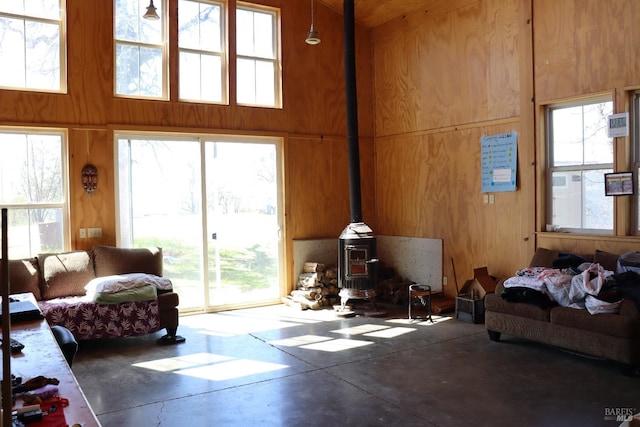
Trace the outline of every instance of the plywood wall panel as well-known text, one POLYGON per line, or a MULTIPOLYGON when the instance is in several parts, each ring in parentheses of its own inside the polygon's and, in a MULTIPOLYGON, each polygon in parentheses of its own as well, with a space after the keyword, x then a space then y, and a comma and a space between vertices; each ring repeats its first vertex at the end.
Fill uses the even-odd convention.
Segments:
MULTIPOLYGON (((530 71, 522 76, 520 72, 516 72, 518 63, 522 61, 523 55, 530 54, 530 50, 523 51, 530 39, 529 35, 522 33, 523 29, 530 28, 530 24, 521 25, 523 17, 527 16, 521 9, 525 9, 526 3, 521 1, 504 0, 495 2, 495 6, 487 10, 486 15, 487 36, 486 41, 488 47, 487 70, 487 118, 497 118, 514 117, 520 115, 521 79, 530 77, 530 71)), ((527 59, 531 57, 524 56, 527 59)))
POLYGON ((114 174, 113 145, 111 134, 106 130, 76 128, 69 132, 69 181, 71 220, 70 222, 72 246, 75 249, 89 249, 97 245, 116 245, 115 225, 114 174), (90 194, 86 193, 82 187, 81 175, 82 169, 87 164, 93 164, 98 169, 98 185, 96 191, 90 194), (97 227, 102 228, 102 237, 81 239, 79 235, 79 228, 97 227))
POLYGON ((552 0, 534 0, 534 42, 536 98, 538 102, 543 102, 605 91, 617 87, 631 86, 640 83, 640 61, 634 41, 640 37, 640 27, 636 24, 637 18, 640 14, 640 2, 621 0, 602 1, 594 0, 569 0, 560 2, 552 0))
POLYGON ((458 278, 472 275, 473 268, 487 265, 494 275, 511 275, 517 265, 526 265, 533 249, 533 203, 528 201, 533 191, 534 173, 531 156, 524 151, 518 160, 520 182, 516 192, 493 193, 495 204, 485 204, 480 186, 481 169, 480 152, 480 140, 482 136, 517 130, 514 124, 504 124, 420 135, 406 135, 378 139, 376 145, 376 197, 379 232, 383 234, 438 238, 444 241, 445 275, 451 275, 450 258, 454 259, 458 278))
MULTIPOLYGON (((351 218, 350 206, 347 140, 342 138, 302 137, 289 137, 286 143, 286 183, 287 199, 286 212, 288 225, 288 234, 294 239, 337 237, 349 223, 351 218)), ((374 215, 373 139, 361 139, 360 146, 363 220, 375 229, 376 223, 374 215)))
POLYGON ((89 8, 77 1, 67 1, 67 52, 68 76, 67 83, 69 96, 63 97, 61 101, 60 110, 64 115, 61 119, 71 123, 94 124, 106 124, 110 107, 108 102, 113 96, 113 74, 114 70, 113 57, 113 3, 96 4, 89 8))
POLYGON ((387 35, 375 31, 374 44, 374 77, 376 92, 376 136, 383 136, 509 117, 519 114, 519 60, 516 48, 520 27, 517 20, 519 4, 518 0, 489 0, 467 3, 440 15, 423 14, 406 25, 400 30, 387 35))
POLYGON ((569 252, 582 255, 593 255, 596 250, 604 251, 616 254, 621 254, 631 251, 637 251, 640 246, 640 238, 636 237, 630 237, 596 236, 590 235, 582 236, 563 233, 552 233, 542 232, 537 235, 538 247, 547 248, 569 252))

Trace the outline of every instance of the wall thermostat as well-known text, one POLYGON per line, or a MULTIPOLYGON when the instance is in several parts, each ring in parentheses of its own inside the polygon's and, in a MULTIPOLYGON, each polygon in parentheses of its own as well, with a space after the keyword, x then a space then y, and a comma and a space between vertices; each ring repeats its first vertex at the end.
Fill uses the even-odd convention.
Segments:
POLYGON ((629 135, 629 118, 628 111, 624 113, 614 114, 608 116, 607 125, 608 137, 625 137, 629 135))

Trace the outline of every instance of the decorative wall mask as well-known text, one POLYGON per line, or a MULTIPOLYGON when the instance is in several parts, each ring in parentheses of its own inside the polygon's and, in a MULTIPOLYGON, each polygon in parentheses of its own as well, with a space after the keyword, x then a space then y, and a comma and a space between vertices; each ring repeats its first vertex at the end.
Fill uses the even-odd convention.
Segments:
POLYGON ((82 185, 84 190, 87 194, 91 194, 95 192, 98 184, 98 172, 96 167, 90 164, 88 164, 83 167, 82 172, 82 185))

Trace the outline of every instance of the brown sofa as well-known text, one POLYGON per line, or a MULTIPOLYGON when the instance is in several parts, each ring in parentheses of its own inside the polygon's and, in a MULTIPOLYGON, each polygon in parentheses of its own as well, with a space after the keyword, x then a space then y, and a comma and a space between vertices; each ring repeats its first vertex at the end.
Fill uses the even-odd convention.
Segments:
MULTIPOLYGON (((633 300, 629 299, 623 300, 618 314, 590 314, 587 310, 564 307, 554 304, 545 308, 530 303, 520 302, 507 302, 502 297, 503 281, 499 281, 494 294, 488 294, 485 298, 485 326, 492 341, 499 341, 502 334, 523 338, 594 356, 623 363, 623 374, 634 375, 640 366, 640 314, 633 300)), ((542 248, 537 250, 529 266, 551 267, 558 252, 542 248)), ((597 251, 593 257, 585 257, 590 261, 601 264, 606 270, 616 271, 616 256, 605 252, 597 251)))
POLYGON ((70 330, 77 340, 133 336, 153 333, 166 328, 166 335, 158 339, 158 343, 169 344, 185 341, 177 333, 179 299, 169 280, 162 278, 163 268, 162 248, 121 248, 106 246, 98 246, 89 251, 81 250, 63 253, 45 254, 27 259, 9 261, 10 278, 9 285, 11 294, 30 292, 35 296, 39 307, 50 325, 60 325, 70 330), (129 276, 135 276, 137 289, 144 286, 145 294, 136 289, 127 289, 122 293, 102 293, 88 292, 85 287, 99 278, 121 288, 127 286, 129 276), (103 299, 96 298, 96 294, 103 295, 103 299))

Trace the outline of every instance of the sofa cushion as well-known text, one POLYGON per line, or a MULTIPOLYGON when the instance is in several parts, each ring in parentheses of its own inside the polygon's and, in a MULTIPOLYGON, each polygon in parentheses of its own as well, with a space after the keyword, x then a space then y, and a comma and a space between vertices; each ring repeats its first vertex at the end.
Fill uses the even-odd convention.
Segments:
POLYGON ((559 257, 560 254, 562 258, 574 257, 577 261, 577 257, 581 258, 586 262, 594 262, 594 255, 581 255, 573 254, 568 251, 553 250, 541 247, 539 247, 534 254, 530 262, 529 267, 543 267, 554 268, 554 263, 559 257))
POLYGON ((616 272, 618 257, 619 259, 619 255, 600 250, 596 250, 593 262, 599 264, 606 270, 616 272))
POLYGON ((636 332, 640 326, 637 318, 633 317, 616 314, 600 314, 592 315, 587 310, 564 307, 556 307, 551 310, 551 323, 568 327, 585 330, 606 335, 611 335, 623 338, 629 338, 636 337, 636 332))
POLYGON ((128 289, 114 293, 95 293, 93 299, 97 304, 116 304, 137 301, 155 301, 157 297, 157 289, 154 285, 150 284, 145 286, 128 289))
POLYGON ((41 299, 41 295, 39 283, 40 281, 40 276, 38 268, 38 263, 36 258, 26 258, 28 259, 14 260, 9 260, 9 274, 10 294, 25 293, 32 292, 37 301, 41 299))
POLYGON ((163 270, 163 260, 161 248, 154 247, 150 248, 122 248, 107 246, 98 246, 93 248, 93 252, 95 264, 95 273, 96 277, 115 275, 130 273, 144 273, 162 276, 163 270))
POLYGON ((551 268, 553 261, 556 257, 559 251, 556 251, 540 247, 536 251, 530 262, 529 267, 546 267, 551 268))
POLYGON ((527 303, 517 303, 505 301, 497 291, 493 294, 487 294, 485 297, 485 310, 513 315, 536 320, 549 322, 550 317, 550 308, 543 309, 536 305, 527 303))
POLYGON ((41 289, 42 299, 48 299, 70 296, 86 295, 85 285, 95 277, 92 258, 90 252, 84 251, 74 251, 66 253, 44 254, 38 256, 38 262, 42 276, 41 289))

